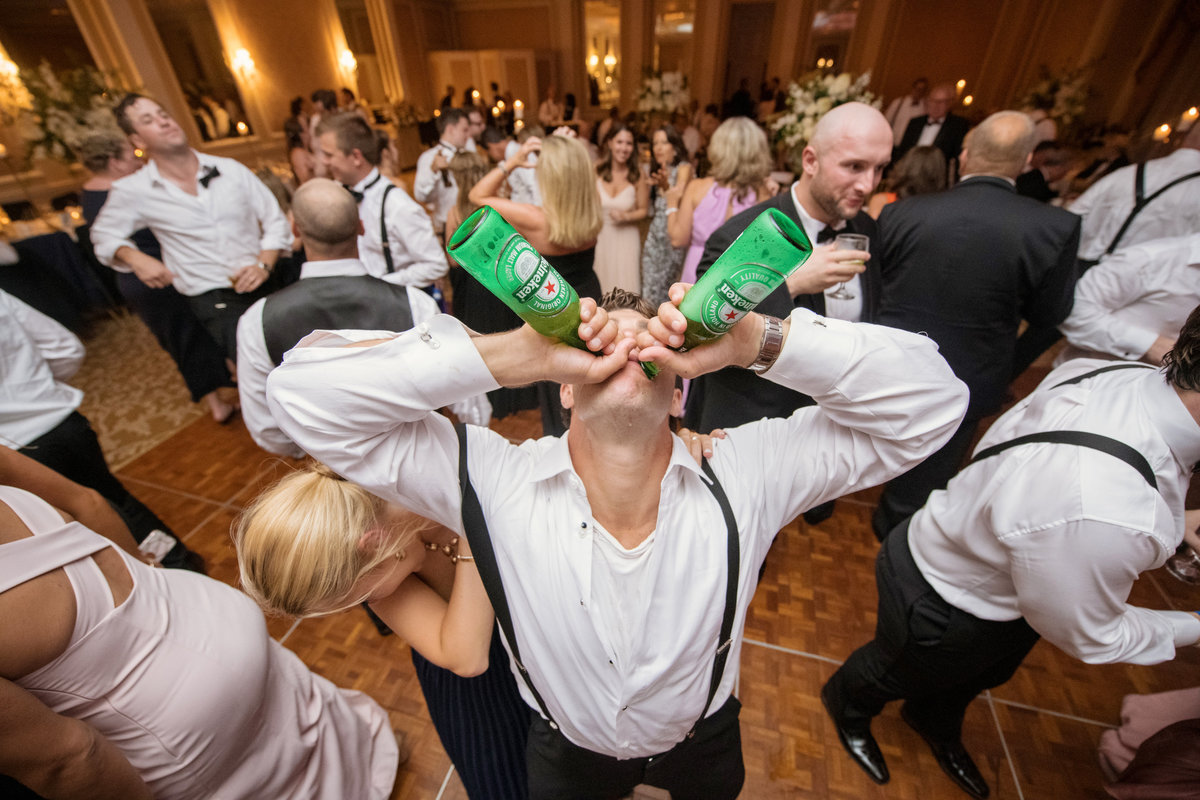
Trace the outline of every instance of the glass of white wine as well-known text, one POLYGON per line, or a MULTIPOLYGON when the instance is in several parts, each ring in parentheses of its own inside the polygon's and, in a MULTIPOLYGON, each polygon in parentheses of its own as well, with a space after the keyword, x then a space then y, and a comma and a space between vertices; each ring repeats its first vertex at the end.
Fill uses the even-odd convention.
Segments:
MULTIPOLYGON (((844 250, 869 251, 869 237, 863 234, 843 233, 836 236, 834 240, 834 250, 844 250)), ((839 283, 832 291, 827 293, 827 297, 834 299, 845 300, 854 300, 856 296, 847 290, 844 283, 839 283)), ((848 263, 863 263, 862 261, 848 263)))

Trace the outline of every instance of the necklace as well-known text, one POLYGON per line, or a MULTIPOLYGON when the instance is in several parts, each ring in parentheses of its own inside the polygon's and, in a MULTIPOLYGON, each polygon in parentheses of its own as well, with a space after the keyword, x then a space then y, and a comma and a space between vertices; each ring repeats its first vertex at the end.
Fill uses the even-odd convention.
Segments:
POLYGON ((448 558, 451 562, 456 564, 459 560, 468 561, 474 561, 473 556, 459 554, 458 549, 459 539, 456 535, 448 544, 440 545, 435 542, 425 542, 425 549, 432 552, 440 552, 448 558))

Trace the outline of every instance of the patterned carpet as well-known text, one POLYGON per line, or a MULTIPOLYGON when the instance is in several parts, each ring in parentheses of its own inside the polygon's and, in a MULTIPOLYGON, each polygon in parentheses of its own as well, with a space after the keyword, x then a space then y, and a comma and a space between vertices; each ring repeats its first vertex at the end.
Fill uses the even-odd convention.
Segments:
POLYGON ((85 392, 79 411, 89 419, 98 436, 111 469, 116 471, 206 413, 206 407, 192 403, 187 388, 172 359, 159 345, 142 321, 128 312, 97 318, 85 342, 87 354, 82 366, 70 383, 85 392))

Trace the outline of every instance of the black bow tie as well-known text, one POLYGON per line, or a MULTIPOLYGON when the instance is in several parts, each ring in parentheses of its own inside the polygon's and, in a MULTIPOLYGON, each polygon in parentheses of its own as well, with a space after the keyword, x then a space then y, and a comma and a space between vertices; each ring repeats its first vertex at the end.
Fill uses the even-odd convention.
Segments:
POLYGON ((221 175, 216 166, 209 166, 204 171, 204 172, 199 179, 199 183, 202 187, 207 188, 210 182, 221 175))
POLYGON ((936 120, 931 119, 927 120, 926 126, 931 126, 940 125, 944 123, 944 118, 936 120))
POLYGON ((817 234, 817 244, 823 244, 834 240, 838 233, 832 226, 827 225, 817 234))
POLYGON ((365 196, 365 192, 375 185, 381 179, 381 174, 376 176, 376 178, 363 187, 362 191, 355 190, 350 185, 342 184, 355 200, 356 204, 360 204, 365 196))

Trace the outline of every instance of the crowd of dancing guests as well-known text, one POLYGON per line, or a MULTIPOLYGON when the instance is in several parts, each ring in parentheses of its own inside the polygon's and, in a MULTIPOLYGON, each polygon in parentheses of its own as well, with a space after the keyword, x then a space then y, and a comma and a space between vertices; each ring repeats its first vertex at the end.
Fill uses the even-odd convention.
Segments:
MULTIPOLYGON (((381 631, 406 639, 436 729, 472 798, 621 796, 643 781, 688 797, 735 797, 742 786, 736 703, 722 653, 740 649, 738 573, 755 575, 779 526, 798 513, 819 525, 839 494, 889 479, 873 523, 882 544, 881 595, 895 563, 904 603, 917 596, 996 653, 983 667, 939 649, 939 674, 892 674, 913 615, 880 605, 881 633, 840 668, 820 694, 852 759, 880 784, 889 776, 869 723, 888 700, 907 698, 906 715, 952 780, 971 797, 986 798, 989 786, 959 740, 963 712, 977 692, 1006 681, 1039 634, 1087 661, 1161 662, 1200 637, 1196 620, 1176 618, 1169 643, 1135 630, 1108 648, 1106 619, 1078 618, 1032 575, 1006 576, 978 603, 955 574, 1004 573, 991 545, 955 540, 955 517, 985 494, 955 479, 981 421, 1000 410, 1009 382, 1065 334, 1060 363, 1076 357, 1166 365, 1175 393, 1152 395, 1173 415, 1162 441, 1140 426, 1144 447, 1177 455, 1153 459, 1166 512, 1143 525, 1158 538, 1133 555, 1110 542, 1124 569, 1068 548, 1119 627, 1136 572, 1160 564, 1183 538, 1179 464, 1195 462, 1200 431, 1188 411, 1200 381, 1182 377, 1199 345, 1200 125, 1168 156, 1125 167, 1121 139, 1111 136, 1089 162, 1046 133, 1046 117, 1002 110, 970 127, 940 106, 949 90, 924 85, 883 113, 856 103, 834 109, 818 123, 796 176, 781 175, 765 129, 746 114, 720 119, 717 106, 650 122, 614 111, 594 126, 551 92, 527 125, 445 100, 409 183, 396 144, 346 89, 295 98, 284 126, 291 181, 194 150, 177 122, 154 99, 130 94, 114 110, 121 134, 98 132, 83 145, 90 248, 178 366, 194 398, 225 424, 240 410, 255 441, 273 454, 320 457, 261 494, 235 526, 243 589, 265 609, 302 618, 368 605, 381 631), (671 285, 694 282, 764 208, 789 215, 816 245, 812 257, 759 308, 826 328, 803 354, 772 326, 722 339, 711 358, 671 351, 681 329, 671 285), (468 339, 443 310, 477 333, 506 335, 521 320, 447 253, 455 229, 481 206, 496 210, 584 297, 581 333, 600 359, 525 338, 468 339), (634 343, 681 375, 705 375, 688 396, 689 417, 733 428, 728 458, 749 442, 745 463, 712 458, 721 438, 669 432, 664 417, 684 414, 681 388, 663 380, 648 398, 583 391, 597 368, 619 377, 634 343), (534 584, 581 592, 578 563, 512 533, 571 525, 590 542, 605 645, 580 634, 574 593, 561 609, 534 584), (668 568, 647 583, 645 554, 683 545, 658 526, 691 524, 742 560, 695 572, 668 568), (600 455, 631 443, 606 415, 643 431, 664 491, 642 506, 600 455), (536 406, 548 436, 562 436, 575 415, 580 438, 511 446, 486 430, 490 419, 536 406), (625 615, 679 612, 682 635, 651 654, 624 629, 625 615), (488 601, 536 561, 547 569, 510 594, 520 641, 535 652, 524 666, 505 606, 496 625, 488 601), (706 580, 730 572, 722 646, 700 653, 687 625, 714 635, 722 618, 706 580), (550 522, 504 498, 523 491, 552 507, 550 522), (472 548, 492 525, 498 546, 477 569, 472 548), (612 669, 638 674, 644 695, 625 697, 612 669), (456 430, 430 406, 445 406, 474 428, 456 430), (752 490, 737 481, 733 467, 763 472, 752 490), (421 331, 383 342, 362 331, 421 331), (741 557, 732 507, 745 517, 741 557), (930 585, 967 600, 955 610, 930 585), (759 374, 785 363, 777 382, 759 374), (868 239, 844 248, 841 233, 868 239)), ((247 596, 211 580, 181 544, 158 553, 146 543, 170 531, 111 476, 67 378, 83 353, 75 337, 19 302, 0 293, 5 362, 24 372, 0 385, 0 396, 27 406, 0 431, 16 446, 0 450, 0 612, 13 623, 0 630, 0 771, 47 797, 387 797, 403 754, 384 711, 367 696, 334 687, 273 641, 247 596), (85 450, 93 467, 71 472, 85 450)), ((1180 776, 1175 735, 1138 755, 1142 739, 1200 716, 1194 696, 1130 705, 1137 723, 1104 751, 1113 796, 1180 776)), ((1049 399, 1019 406, 997 426, 1021 430, 1049 399)), ((1108 387, 1107 371, 1062 367, 1072 383, 1108 387)), ((1000 523, 982 507, 969 531, 1000 523)), ((1116 403, 1134 379, 1124 372, 1110 393, 1116 403)))

